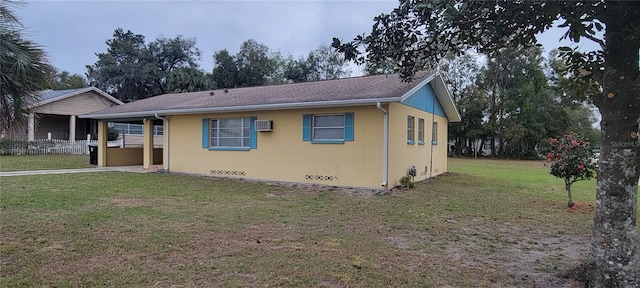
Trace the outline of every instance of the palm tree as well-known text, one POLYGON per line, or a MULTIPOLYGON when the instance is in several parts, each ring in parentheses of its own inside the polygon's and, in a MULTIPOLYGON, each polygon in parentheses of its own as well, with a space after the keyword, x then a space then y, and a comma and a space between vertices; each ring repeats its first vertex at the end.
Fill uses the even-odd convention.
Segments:
POLYGON ((23 38, 21 33, 24 29, 23 25, 10 9, 17 7, 24 3, 8 0, 0 0, 0 136, 6 136, 23 129, 27 123, 27 117, 31 106, 38 101, 38 91, 43 90, 50 87, 51 66, 47 63, 45 54, 39 45, 23 38))

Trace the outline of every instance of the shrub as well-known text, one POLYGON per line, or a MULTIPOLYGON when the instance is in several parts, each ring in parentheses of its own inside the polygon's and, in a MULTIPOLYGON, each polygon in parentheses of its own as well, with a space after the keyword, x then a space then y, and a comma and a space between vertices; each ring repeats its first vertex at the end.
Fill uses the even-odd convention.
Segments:
POLYGON ((108 141, 113 141, 118 140, 119 136, 119 133, 117 129, 113 127, 108 127, 107 133, 108 135, 108 141))
POLYGON ((596 164, 593 160, 595 156, 593 150, 589 147, 589 143, 580 136, 572 132, 559 138, 551 138, 549 141, 551 147, 550 151, 547 155, 547 161, 551 163, 551 169, 550 174, 556 177, 564 180, 567 193, 569 207, 574 207, 571 194, 571 185, 575 182, 592 178, 596 169, 596 164))
POLYGON ((413 177, 409 175, 408 175, 401 177, 399 181, 401 185, 405 187, 406 188, 411 188, 415 187, 415 184, 413 180, 413 177))

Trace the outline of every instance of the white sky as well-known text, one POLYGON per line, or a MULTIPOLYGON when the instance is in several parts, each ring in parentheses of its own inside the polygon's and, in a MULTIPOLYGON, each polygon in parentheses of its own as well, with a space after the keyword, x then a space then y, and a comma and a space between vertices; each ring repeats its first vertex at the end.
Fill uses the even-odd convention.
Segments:
MULTIPOLYGON (((225 48, 235 54, 244 40, 253 39, 268 46, 272 50, 278 50, 285 56, 290 54, 297 58, 306 54, 323 43, 330 44, 333 36, 347 41, 359 34, 370 33, 374 17, 382 13, 387 13, 397 6, 397 1, 392 0, 364 1, 208 1, 75 1, 42 0, 29 2, 24 7, 13 9, 27 28, 26 37, 43 46, 51 62, 56 68, 83 75, 87 72, 85 66, 94 64, 97 60, 96 53, 105 53, 107 48, 105 41, 111 38, 115 29, 120 28, 144 35, 147 43, 162 35, 171 38, 181 35, 187 38, 196 38, 201 54, 200 68, 210 72, 213 65, 212 56, 214 52, 225 48)), ((561 44, 558 40, 563 33, 557 30, 546 33, 538 38, 547 52, 561 44)), ((594 49, 592 43, 582 45, 586 49, 594 49)))

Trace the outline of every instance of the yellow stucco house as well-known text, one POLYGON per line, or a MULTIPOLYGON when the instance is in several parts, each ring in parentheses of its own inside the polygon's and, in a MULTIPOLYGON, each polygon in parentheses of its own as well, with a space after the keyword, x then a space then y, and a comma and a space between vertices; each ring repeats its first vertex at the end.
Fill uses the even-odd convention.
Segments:
POLYGON ((436 72, 421 73, 412 83, 402 82, 397 75, 378 75, 312 82, 161 95, 84 115, 80 118, 98 119, 98 166, 142 165, 146 168, 161 162, 165 171, 205 175, 384 189, 389 189, 399 185, 399 180, 414 168, 416 182, 447 172, 447 123, 460 121, 460 116, 442 79, 436 72), (106 148, 107 122, 144 123, 144 148, 106 148), (152 128, 154 124, 163 124, 163 148, 153 148, 152 128))

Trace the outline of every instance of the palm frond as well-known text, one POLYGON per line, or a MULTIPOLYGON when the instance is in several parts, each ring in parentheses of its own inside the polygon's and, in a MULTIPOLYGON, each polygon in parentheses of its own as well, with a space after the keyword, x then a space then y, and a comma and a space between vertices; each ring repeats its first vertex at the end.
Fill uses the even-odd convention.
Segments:
POLYGON ((30 108, 39 100, 39 92, 51 86, 51 67, 47 62, 45 53, 42 47, 22 37, 20 32, 23 32, 22 25, 17 17, 12 13, 11 8, 23 3, 9 0, 0 0, 0 135, 10 135, 26 126, 30 108))

